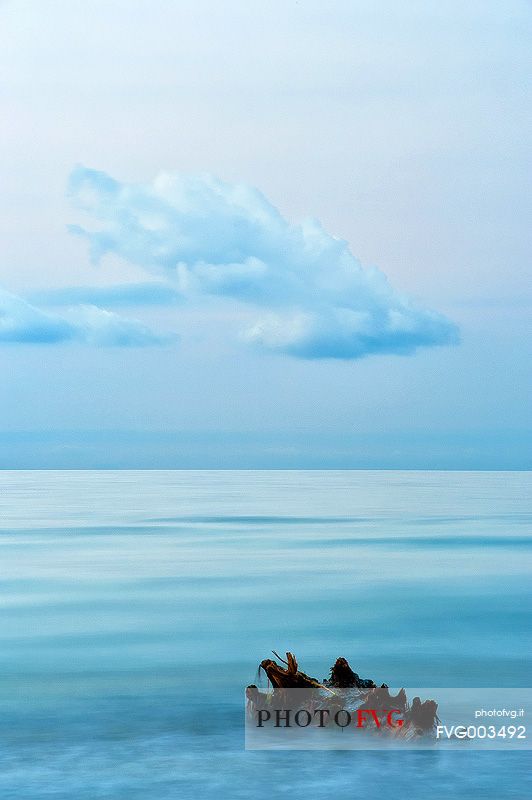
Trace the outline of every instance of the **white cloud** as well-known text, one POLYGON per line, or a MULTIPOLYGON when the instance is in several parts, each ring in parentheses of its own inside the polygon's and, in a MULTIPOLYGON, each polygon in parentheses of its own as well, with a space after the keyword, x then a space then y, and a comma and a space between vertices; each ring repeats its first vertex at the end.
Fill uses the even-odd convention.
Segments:
POLYGON ((90 305, 71 307, 61 315, 45 312, 21 298, 0 288, 0 343, 37 344, 55 344, 63 342, 80 342, 97 346, 144 346, 168 343, 169 337, 155 333, 138 321, 126 319, 112 312, 90 305))
POLYGON ((71 225, 71 231, 87 238, 95 261, 111 252, 173 283, 184 297, 225 296, 255 307, 257 320, 242 334, 246 340, 264 348, 304 358, 357 358, 378 353, 412 354, 418 347, 450 344, 459 340, 456 326, 437 313, 419 307, 391 287, 385 275, 377 269, 363 269, 346 242, 327 233, 316 219, 291 225, 257 189, 244 185, 230 185, 208 175, 195 176, 162 173, 149 185, 124 185, 102 172, 79 167, 71 174, 70 193, 74 203, 100 223, 99 231, 71 225))

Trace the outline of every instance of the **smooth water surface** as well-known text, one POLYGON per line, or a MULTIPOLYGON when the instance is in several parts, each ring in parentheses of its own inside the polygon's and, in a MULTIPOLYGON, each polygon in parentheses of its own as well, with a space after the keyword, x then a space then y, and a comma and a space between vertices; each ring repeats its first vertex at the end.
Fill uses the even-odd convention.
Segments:
POLYGON ((274 650, 294 651, 304 671, 323 679, 336 656, 345 655, 359 674, 393 686, 531 686, 532 550, 530 473, 502 473, 335 471, 0 471, 1 579, 0 666, 1 738, 0 797, 24 800, 31 798, 162 800, 169 798, 306 798, 407 796, 411 798, 526 798, 530 794, 528 753, 327 752, 257 753, 243 751, 243 687, 256 679, 257 664, 274 650))

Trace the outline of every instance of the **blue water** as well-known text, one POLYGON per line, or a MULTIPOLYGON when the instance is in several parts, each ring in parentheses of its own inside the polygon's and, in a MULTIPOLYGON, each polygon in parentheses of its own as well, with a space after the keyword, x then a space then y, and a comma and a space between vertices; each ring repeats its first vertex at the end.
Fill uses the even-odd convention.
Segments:
POLYGON ((526 473, 470 473, 339 471, 242 472, 233 471, 0 472, 1 615, 0 620, 0 798, 63 798, 67 800, 201 798, 381 798, 527 798, 530 792, 530 753, 244 752, 242 687, 256 680, 257 663, 272 651, 294 651, 304 671, 323 679, 336 656, 345 655, 360 675, 393 685, 442 686, 530 686, 532 596, 531 475, 526 473))

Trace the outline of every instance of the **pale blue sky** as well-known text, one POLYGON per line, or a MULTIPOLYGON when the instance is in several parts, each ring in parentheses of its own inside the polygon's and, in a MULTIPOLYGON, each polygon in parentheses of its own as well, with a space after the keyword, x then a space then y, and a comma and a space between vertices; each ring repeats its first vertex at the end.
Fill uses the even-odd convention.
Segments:
POLYGON ((530 467, 530 231, 532 4, 528 2, 330 2, 112 0, 105 2, 9 0, 0 4, 1 193, 0 316, 0 466, 176 466, 516 468, 530 467), (91 262, 89 245, 102 256, 91 262))

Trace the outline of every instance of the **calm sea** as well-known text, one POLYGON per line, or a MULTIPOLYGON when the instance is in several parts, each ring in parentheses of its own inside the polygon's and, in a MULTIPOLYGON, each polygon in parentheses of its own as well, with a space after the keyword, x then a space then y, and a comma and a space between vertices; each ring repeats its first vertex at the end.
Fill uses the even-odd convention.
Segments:
POLYGON ((1 799, 130 800, 273 798, 316 800, 332 798, 525 798, 530 796, 530 753, 244 752, 242 687, 256 680, 257 664, 272 651, 294 651, 304 671, 323 679, 336 656, 346 656, 359 674, 393 686, 530 686, 532 597, 531 473, 390 472, 368 471, 0 471, 1 618, 0 625, 0 795, 1 799))

